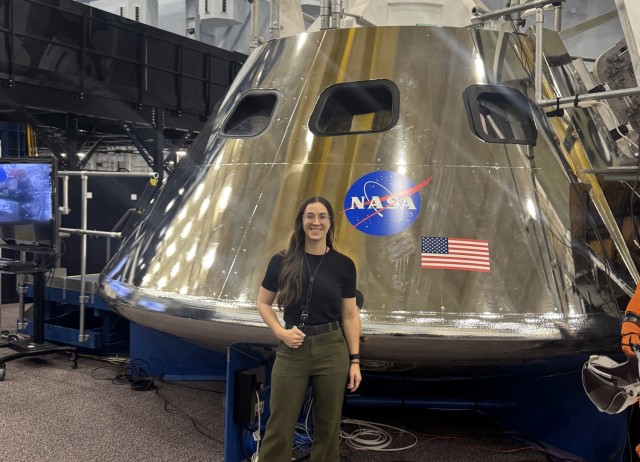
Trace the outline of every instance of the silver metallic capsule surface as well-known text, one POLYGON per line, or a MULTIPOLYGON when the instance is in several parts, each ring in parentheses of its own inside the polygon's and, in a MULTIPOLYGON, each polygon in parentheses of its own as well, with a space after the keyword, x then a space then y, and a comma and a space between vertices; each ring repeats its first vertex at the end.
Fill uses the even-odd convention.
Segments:
MULTIPOLYGON (((338 249, 356 261, 359 289, 364 294, 362 355, 365 359, 426 365, 512 361, 568 354, 608 344, 619 336, 619 310, 593 276, 580 213, 586 188, 578 188, 583 169, 612 165, 620 155, 606 137, 591 136, 600 120, 587 111, 549 119, 531 103, 535 38, 523 35, 441 27, 369 27, 327 30, 270 41, 251 55, 216 113, 162 187, 138 225, 100 276, 101 296, 122 315, 137 323, 217 349, 235 342, 275 342, 256 310, 257 293, 270 257, 285 246, 299 202, 310 195, 325 195, 335 207, 338 249)), ((549 99, 581 86, 556 33, 545 34, 545 94, 549 99)))

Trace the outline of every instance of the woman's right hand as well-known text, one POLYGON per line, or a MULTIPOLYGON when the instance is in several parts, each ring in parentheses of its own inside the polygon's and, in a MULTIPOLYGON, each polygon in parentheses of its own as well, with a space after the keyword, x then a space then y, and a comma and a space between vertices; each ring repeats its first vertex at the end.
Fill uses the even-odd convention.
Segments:
POLYGON ((300 347, 304 340, 305 334, 301 330, 294 326, 293 328, 289 329, 285 329, 283 328, 278 336, 280 340, 286 344, 290 348, 296 349, 300 347))

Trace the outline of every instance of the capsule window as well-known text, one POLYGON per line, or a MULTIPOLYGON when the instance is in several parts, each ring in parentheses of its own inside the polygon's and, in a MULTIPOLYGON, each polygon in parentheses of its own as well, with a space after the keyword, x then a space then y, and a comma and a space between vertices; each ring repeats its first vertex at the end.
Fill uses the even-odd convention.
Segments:
POLYGON ((481 139, 490 143, 536 145, 537 132, 528 100, 522 93, 512 88, 493 85, 473 85, 465 89, 463 96, 469 124, 472 131, 481 139))
POLYGON ((318 136, 330 136, 351 134, 381 132, 390 129, 398 121, 399 90, 395 84, 388 80, 381 79, 379 80, 352 82, 334 85, 326 89, 320 96, 311 117, 309 126, 311 131, 318 136))
POLYGON ((271 121, 278 98, 276 92, 253 91, 245 94, 235 106, 223 126, 221 132, 223 135, 231 137, 251 137, 256 136, 264 132, 269 125, 271 121))

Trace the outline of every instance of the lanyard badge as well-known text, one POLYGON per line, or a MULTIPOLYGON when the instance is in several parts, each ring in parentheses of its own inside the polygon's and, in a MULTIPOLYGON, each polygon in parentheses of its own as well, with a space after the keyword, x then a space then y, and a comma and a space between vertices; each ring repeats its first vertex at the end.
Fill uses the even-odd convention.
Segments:
POLYGON ((303 309, 300 316, 300 322, 298 327, 303 327, 309 319, 309 312, 310 302, 312 294, 315 277, 328 251, 327 247, 318 265, 313 273, 311 273, 311 269, 307 258, 306 253, 303 253, 304 259, 306 263, 309 273, 309 284, 305 303, 303 309))

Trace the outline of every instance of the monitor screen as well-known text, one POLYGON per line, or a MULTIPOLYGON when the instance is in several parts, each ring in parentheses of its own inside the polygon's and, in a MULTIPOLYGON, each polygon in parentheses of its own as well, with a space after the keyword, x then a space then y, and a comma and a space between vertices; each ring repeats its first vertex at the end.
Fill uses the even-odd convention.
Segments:
POLYGON ((38 253, 55 254, 57 241, 57 202, 56 195, 57 171, 55 159, 46 157, 12 158, 0 158, 0 246, 4 248, 38 253))

